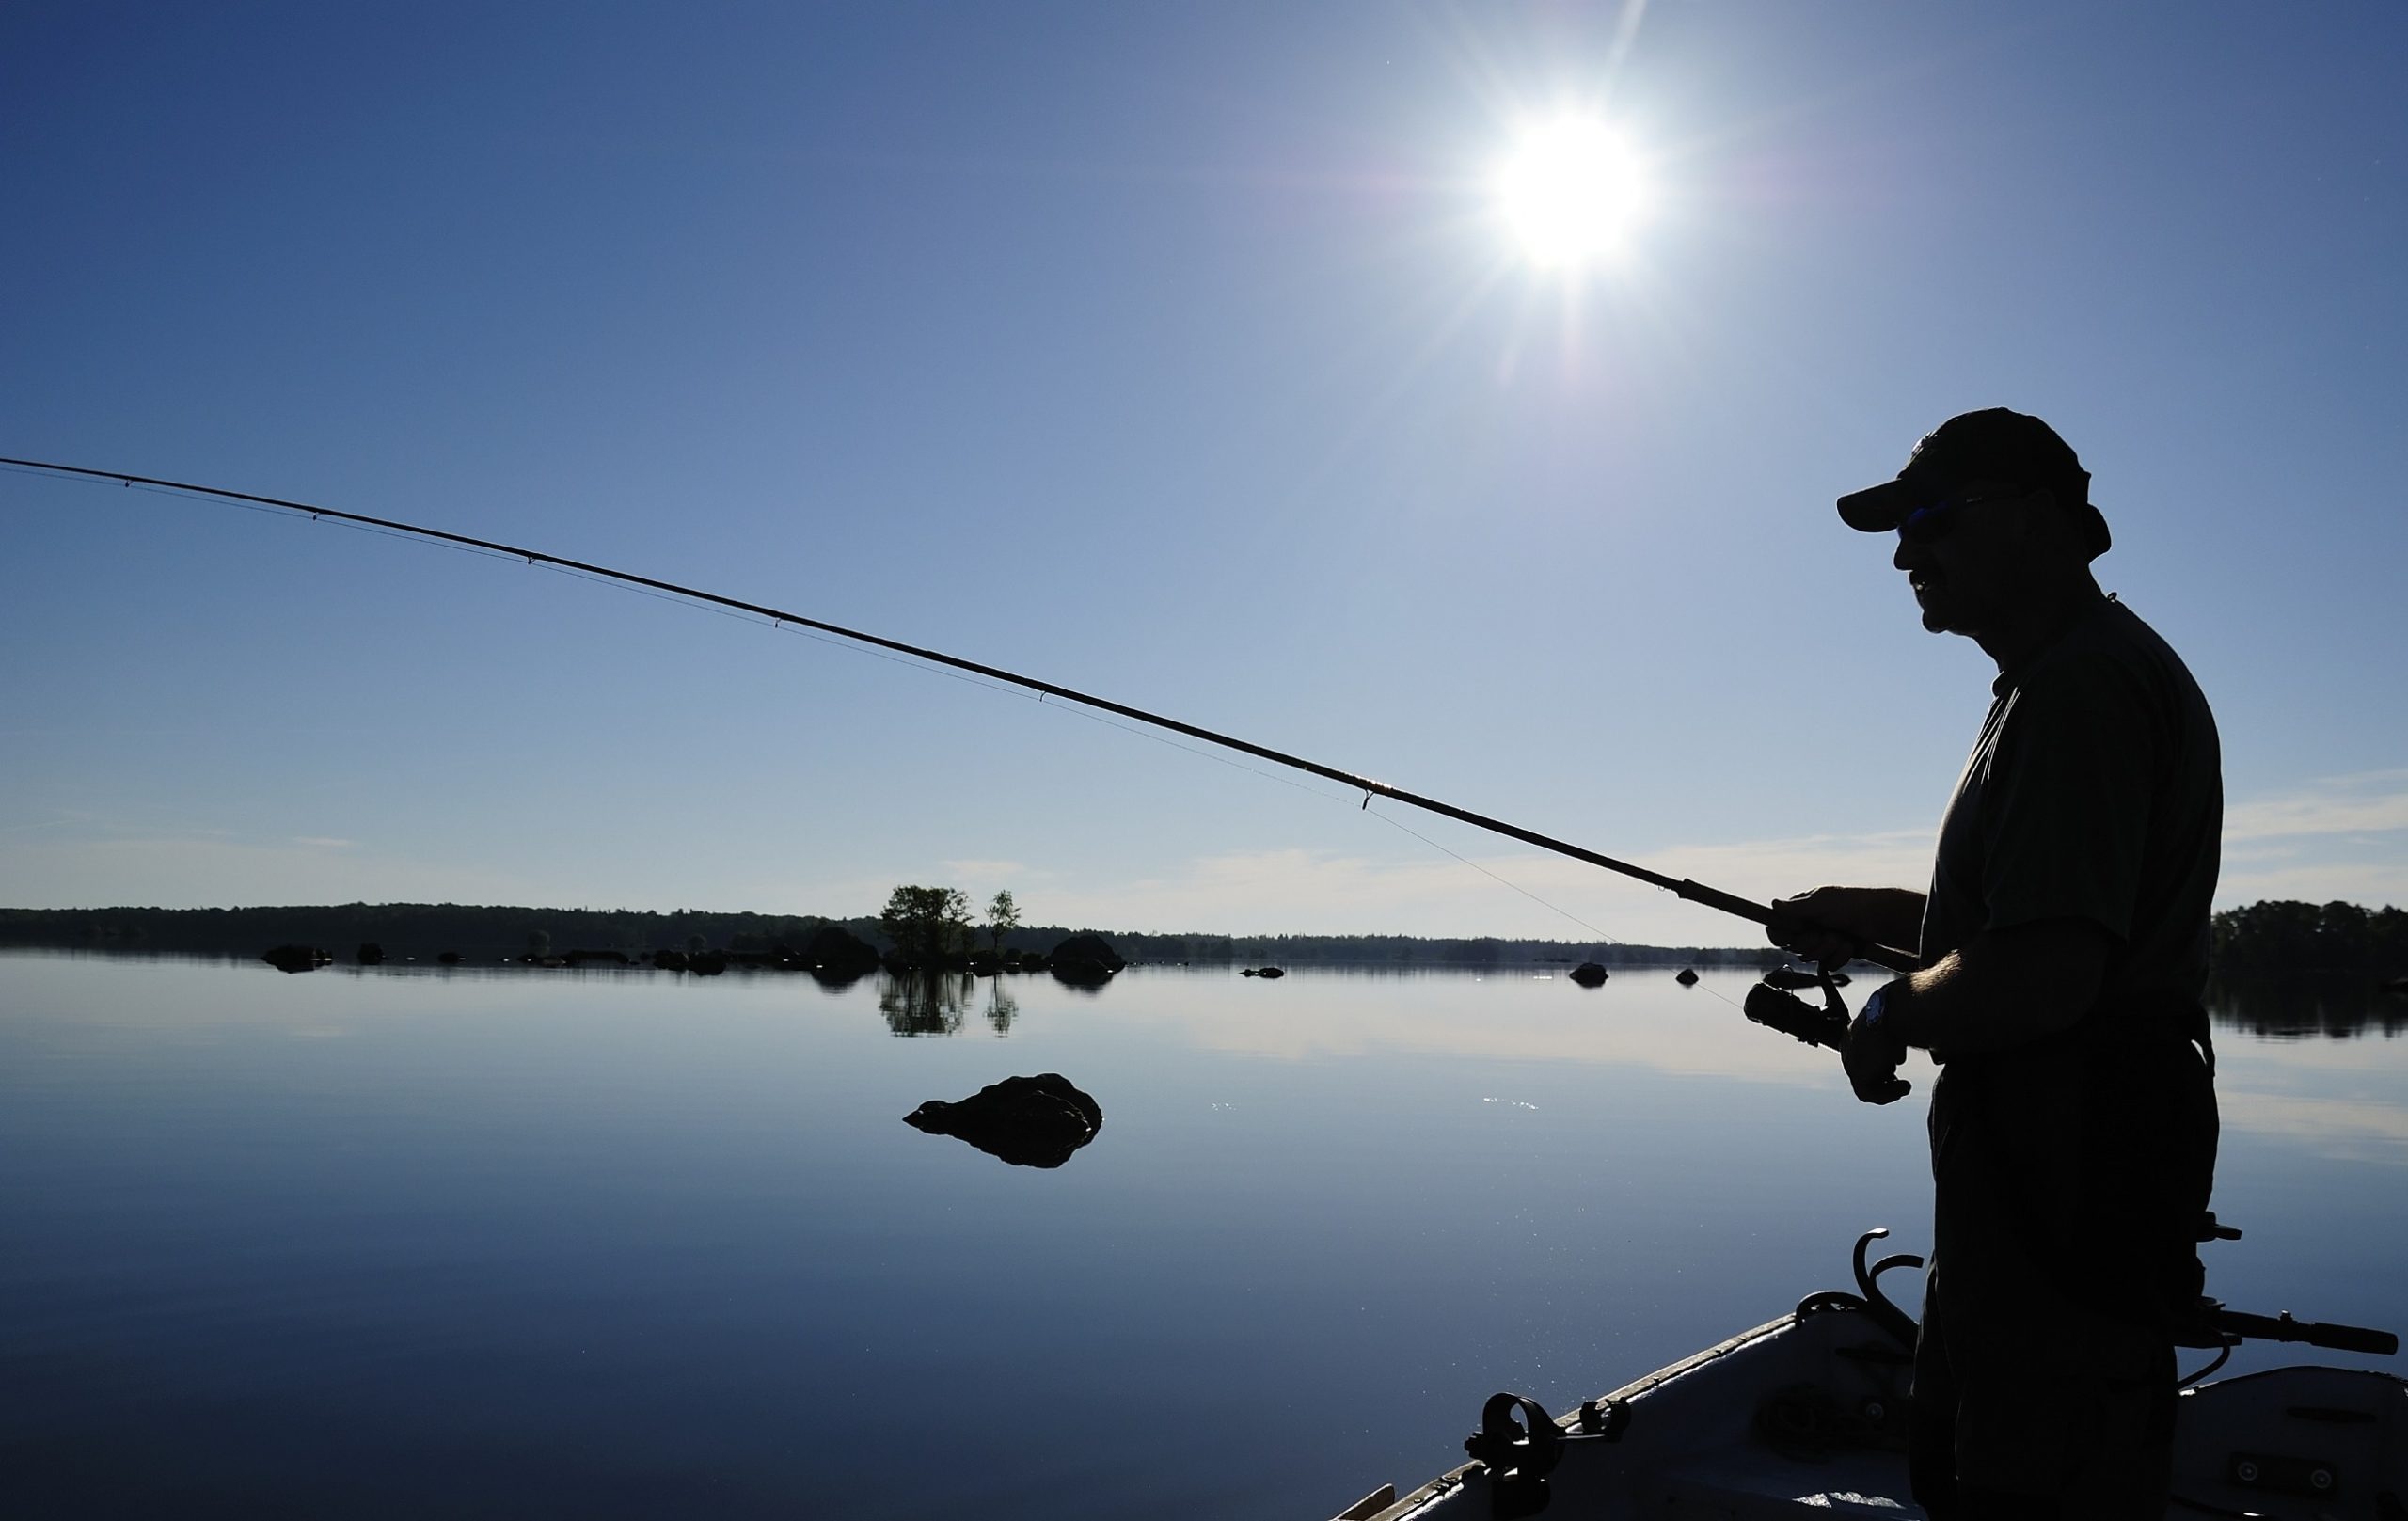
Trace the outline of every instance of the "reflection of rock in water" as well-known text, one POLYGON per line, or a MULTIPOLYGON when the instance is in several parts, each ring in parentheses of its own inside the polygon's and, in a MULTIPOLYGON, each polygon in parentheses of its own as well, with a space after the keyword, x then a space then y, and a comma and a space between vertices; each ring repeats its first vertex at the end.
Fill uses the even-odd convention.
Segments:
POLYGON ((905 1122, 929 1133, 956 1136, 1011 1165, 1048 1168, 1058 1167, 1098 1133, 1103 1117, 1098 1102, 1056 1072, 1029 1077, 1010 1076, 957 1103, 931 1100, 905 1117, 905 1122))
POLYGON ((957 1034, 962 1024, 968 995, 975 981, 966 974, 909 972, 886 974, 879 991, 879 1007, 893 1034, 906 1037, 957 1034))

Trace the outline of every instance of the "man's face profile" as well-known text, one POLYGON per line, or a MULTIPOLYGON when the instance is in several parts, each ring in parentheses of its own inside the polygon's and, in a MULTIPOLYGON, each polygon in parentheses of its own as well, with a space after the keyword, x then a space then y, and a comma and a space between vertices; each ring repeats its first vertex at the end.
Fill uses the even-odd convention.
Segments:
POLYGON ((1976 480, 1959 484, 1915 522, 1899 529, 1893 565, 1907 575, 1926 631, 1975 636, 1999 626, 2028 582, 2029 511, 2040 493, 2007 483, 1976 480))

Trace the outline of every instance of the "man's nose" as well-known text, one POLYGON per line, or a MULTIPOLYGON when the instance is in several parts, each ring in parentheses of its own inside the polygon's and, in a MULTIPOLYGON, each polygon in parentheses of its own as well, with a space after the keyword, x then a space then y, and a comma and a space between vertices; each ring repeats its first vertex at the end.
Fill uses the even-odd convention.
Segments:
POLYGON ((1925 548, 1909 540, 1900 533, 1893 558, 1893 567, 1903 572, 1912 570, 1925 562, 1925 548))

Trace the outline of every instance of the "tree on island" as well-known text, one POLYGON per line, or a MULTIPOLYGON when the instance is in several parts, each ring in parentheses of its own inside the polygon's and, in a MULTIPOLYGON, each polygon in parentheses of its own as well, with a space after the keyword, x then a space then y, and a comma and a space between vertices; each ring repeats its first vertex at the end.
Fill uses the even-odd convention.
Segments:
POLYGON ((988 907, 987 917, 991 951, 1000 956, 1004 937, 1010 931, 1019 927, 1022 922, 1015 899, 1008 889, 997 891, 988 907))
POLYGON ((909 965, 936 968, 958 947, 966 947, 970 931, 968 899, 958 889, 908 885, 895 887, 880 915, 880 926, 898 958, 909 965))

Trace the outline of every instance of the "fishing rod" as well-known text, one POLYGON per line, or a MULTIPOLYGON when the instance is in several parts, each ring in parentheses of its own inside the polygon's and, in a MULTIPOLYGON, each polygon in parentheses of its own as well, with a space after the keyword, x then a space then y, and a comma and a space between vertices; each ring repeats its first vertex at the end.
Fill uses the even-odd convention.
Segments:
MULTIPOLYGON (((183 482, 50 462, 0 457, 1 467, 161 489, 262 506, 502 555, 762 617, 1005 683, 1201 740, 1343 784, 1365 794, 1365 809, 1372 797, 1387 799, 1648 883, 1682 898, 1765 927, 1771 924, 1771 908, 1689 879, 1671 877, 1508 822, 1330 766, 1172 718, 986 664, 816 619, 800 613, 517 546, 290 499, 183 482)), ((1865 944, 1859 957, 1900 973, 1916 970, 1916 958, 1894 948, 1865 944)))

